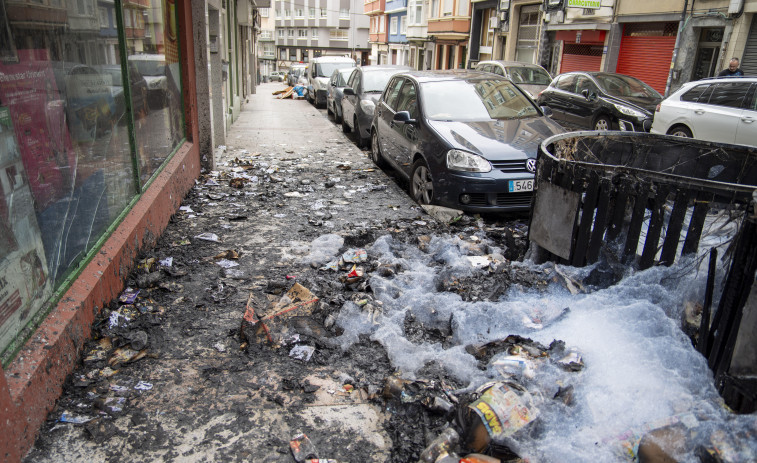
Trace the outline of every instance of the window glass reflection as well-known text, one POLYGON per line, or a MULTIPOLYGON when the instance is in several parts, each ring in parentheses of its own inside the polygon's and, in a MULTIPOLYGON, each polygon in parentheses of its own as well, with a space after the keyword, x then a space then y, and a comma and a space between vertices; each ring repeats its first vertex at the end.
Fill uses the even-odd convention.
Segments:
MULTIPOLYGON (((175 4, 173 0, 158 2, 145 0, 123 2, 128 60, 134 73, 144 80, 146 88, 145 117, 135 121, 135 129, 141 182, 146 182, 157 170, 183 139, 183 125, 179 73, 179 56, 175 16, 175 4)), ((140 98, 133 93, 133 98, 140 98)))

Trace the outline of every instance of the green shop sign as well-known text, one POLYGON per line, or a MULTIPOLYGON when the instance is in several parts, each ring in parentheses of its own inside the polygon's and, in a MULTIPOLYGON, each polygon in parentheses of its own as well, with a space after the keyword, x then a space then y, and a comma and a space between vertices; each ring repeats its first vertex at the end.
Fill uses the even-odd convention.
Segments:
POLYGON ((601 0, 568 0, 568 6, 573 7, 586 8, 597 9, 601 7, 601 0))

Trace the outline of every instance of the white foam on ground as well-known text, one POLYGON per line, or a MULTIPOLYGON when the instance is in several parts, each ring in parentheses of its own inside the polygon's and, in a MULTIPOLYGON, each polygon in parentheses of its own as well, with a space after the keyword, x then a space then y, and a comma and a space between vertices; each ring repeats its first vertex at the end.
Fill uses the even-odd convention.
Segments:
MULTIPOLYGON (((402 269, 390 280, 374 274, 370 281, 375 297, 383 303, 383 314, 376 319, 351 303, 345 304, 336 322, 346 331, 337 339, 346 350, 362 333, 383 344, 393 365, 406 378, 413 378, 427 362, 437 361, 449 374, 473 387, 501 377, 494 368, 479 370, 476 359, 465 351, 464 345, 503 339, 510 334, 524 335, 547 346, 556 339, 581 352, 586 366, 581 372, 567 372, 546 361, 534 364, 534 378, 522 382, 539 399, 540 423, 512 444, 515 451, 536 461, 628 461, 622 450, 624 442, 632 446, 646 429, 685 415, 688 423, 703 430, 713 428, 735 430, 757 429, 755 415, 736 417, 724 410, 706 362, 679 328, 684 302, 694 295, 701 295, 707 275, 684 263, 632 273, 615 286, 586 294, 573 295, 561 285, 553 282, 543 291, 514 286, 498 301, 464 302, 457 294, 437 291, 436 280, 482 274, 487 270, 473 269, 466 258, 466 242, 457 237, 434 237, 425 252, 384 235, 368 249, 370 256, 383 264, 397 264, 402 269), (407 311, 427 327, 451 330, 453 347, 445 349, 439 344, 414 344, 405 337, 403 325, 407 311), (574 386, 575 405, 568 406, 552 398, 559 386, 574 386), (570 312, 557 319, 566 306, 570 312)), ((562 271, 580 280, 591 270, 561 267, 562 271)), ((545 268, 527 262, 513 264, 539 273, 545 268)), ((708 445, 710 432, 702 432, 701 443, 708 445)), ((695 459, 692 447, 683 460, 695 459)))

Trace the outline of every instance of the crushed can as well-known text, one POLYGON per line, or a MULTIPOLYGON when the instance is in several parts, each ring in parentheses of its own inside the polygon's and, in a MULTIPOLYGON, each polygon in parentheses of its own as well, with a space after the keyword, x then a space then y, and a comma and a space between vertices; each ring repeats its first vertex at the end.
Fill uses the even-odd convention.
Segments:
POLYGON ((293 438, 290 442, 290 447, 293 456, 296 462, 301 463, 309 461, 318 460, 317 450, 308 437, 304 433, 300 433, 293 438))

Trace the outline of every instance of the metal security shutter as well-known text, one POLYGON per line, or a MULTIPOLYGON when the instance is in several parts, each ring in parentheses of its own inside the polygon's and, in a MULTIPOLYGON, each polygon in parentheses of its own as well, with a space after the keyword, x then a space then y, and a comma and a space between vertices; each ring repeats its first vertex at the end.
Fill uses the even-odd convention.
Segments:
MULTIPOLYGON (((743 58, 742 56, 740 65, 746 76, 757 76, 757 15, 755 15, 752 20, 750 31, 747 40, 743 58)), ((729 56, 727 60, 723 60, 727 63, 730 58, 729 56)))
POLYGON ((563 52, 560 69, 560 73, 576 71, 585 71, 589 72, 601 70, 602 46, 578 44, 565 44, 563 48, 563 52))
POLYGON ((619 54, 616 72, 638 78, 643 81, 662 94, 664 93, 668 77, 678 27, 678 23, 633 23, 625 24, 619 54))

